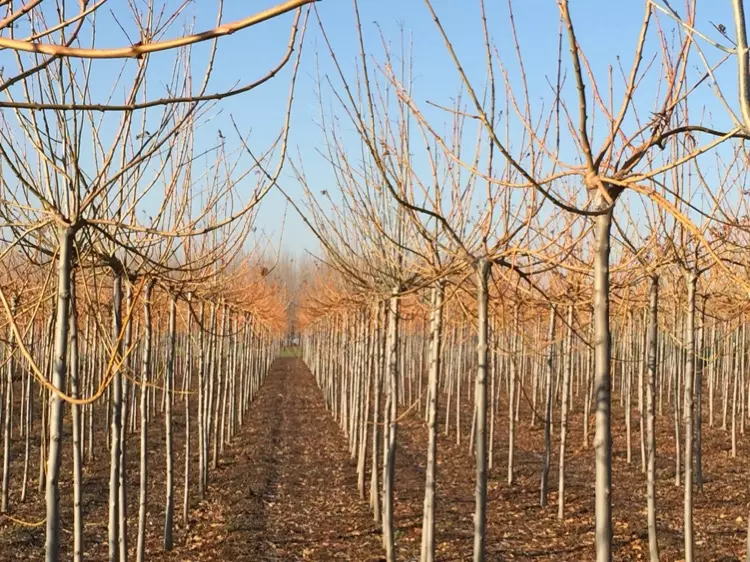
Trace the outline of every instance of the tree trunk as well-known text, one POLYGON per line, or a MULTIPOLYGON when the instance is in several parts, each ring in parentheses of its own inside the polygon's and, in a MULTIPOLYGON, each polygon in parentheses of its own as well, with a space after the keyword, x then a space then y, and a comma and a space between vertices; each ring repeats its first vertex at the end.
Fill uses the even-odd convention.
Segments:
MULTIPOLYGON (((119 554, 119 475, 121 423, 122 389, 122 381, 121 368, 115 366, 113 378, 111 383, 112 393, 112 402, 110 426, 110 471, 109 494, 109 512, 108 535, 109 557, 110 562, 116 562, 119 554)), ((112 338, 116 362, 120 361, 122 349, 120 343, 122 328, 121 306, 122 302, 122 275, 121 271, 116 271, 114 276, 112 312, 112 338)))
POLYGON ((742 328, 738 328, 735 339, 737 343, 734 355, 733 376, 733 389, 731 409, 731 454, 732 458, 736 457, 737 450, 736 431, 737 393, 738 395, 738 379, 741 366, 742 347, 743 343, 741 338, 742 332, 742 328))
POLYGON ((644 372, 647 367, 648 343, 648 328, 646 328, 641 343, 640 353, 638 356, 638 404, 639 426, 639 436, 641 456, 641 470, 645 473, 647 468, 646 449, 645 423, 644 408, 644 372))
MULTIPOLYGON (((12 328, 8 327, 8 342, 6 345, 6 380, 4 422, 3 453, 3 469, 2 492, 2 499, 0 503, 0 510, 3 514, 8 512, 10 468, 11 428, 13 400, 13 385, 15 360, 14 355, 14 337, 12 328)), ((11 309, 11 314, 15 317, 18 301, 18 297, 14 296, 12 300, 11 309)))
POLYGON ((154 282, 150 280, 146 282, 144 293, 144 333, 141 370, 140 403, 140 481, 138 531, 136 556, 138 562, 144 562, 147 503, 148 469, 147 448, 148 443, 147 434, 148 421, 147 416, 148 405, 147 401, 151 364, 152 327, 151 304, 154 282))
POLYGON ((439 382, 440 372, 442 324, 444 288, 440 280, 432 290, 432 306, 430 328, 430 358, 428 380, 428 442, 422 537, 421 562, 433 562, 435 554, 435 510, 437 451, 437 438, 438 428, 437 421, 439 382))
POLYGON ((26 422, 25 426, 24 461, 24 467, 21 496, 21 502, 26 502, 28 483, 28 473, 30 461, 30 453, 32 424, 33 416, 33 377, 30 371, 25 375, 26 385, 26 391, 24 409, 26 422))
POLYGON ((205 308, 205 301, 201 303, 200 322, 201 329, 198 332, 198 344, 199 348, 198 367, 198 407, 197 411, 198 415, 197 423, 198 429, 199 469, 198 480, 199 491, 201 499, 205 499, 206 490, 204 477, 205 435, 205 425, 204 416, 206 396, 205 382, 206 362, 205 321, 206 321, 205 308))
MULTIPOLYGON (((74 232, 70 227, 64 227, 58 232, 59 240, 57 308, 55 325, 54 346, 54 363, 51 383, 61 392, 65 386, 68 348, 69 310, 71 303, 71 272, 74 232)), ((56 562, 59 558, 59 535, 60 531, 59 510, 59 492, 60 446, 63 424, 63 401, 57 392, 51 392, 50 396, 49 419, 49 444, 46 479, 46 553, 45 558, 47 562, 56 562)), ((42 437, 42 448, 44 442, 42 437)))
MULTIPOLYGON (((2 498, 0 508, 1 513, 7 513, 8 509, 10 469, 11 428, 12 418, 13 396, 13 386, 15 359, 14 356, 14 337, 12 329, 8 327, 8 342, 6 345, 6 381, 4 421, 3 454, 3 465, 2 498)), ((11 313, 15 317, 18 301, 18 297, 14 296, 12 300, 11 309, 11 313)))
POLYGON ((687 321, 686 364, 684 380, 684 394, 685 398, 684 413, 685 430, 684 435, 684 506, 684 532, 685 562, 692 562, 694 558, 693 549, 694 544, 693 537, 693 474, 692 470, 693 454, 693 423, 694 419, 693 404, 693 380, 695 369, 695 294, 697 282, 697 274, 691 271, 687 276, 687 321))
POLYGON ((612 209, 596 217, 595 223, 594 292, 594 351, 595 431, 594 443, 595 457, 595 538, 597 562, 610 562, 612 557, 611 484, 611 394, 610 390, 611 360, 611 338, 609 320, 609 272, 610 234, 612 218, 612 209))
MULTIPOLYGON (((190 500, 190 438, 191 434, 190 427, 190 389, 192 385, 192 332, 193 326, 192 303, 192 294, 188 294, 187 298, 190 309, 188 314, 187 333, 185 339, 185 380, 184 389, 185 425, 185 453, 184 476, 183 511, 183 523, 187 530, 189 523, 188 519, 190 500)), ((245 352, 247 341, 248 324, 245 321, 243 332, 243 359, 245 356, 245 352)), ((240 424, 242 419, 242 406, 240 406, 240 424)), ((243 364, 243 368, 242 375, 246 375, 243 364)))
POLYGON ((656 473, 656 446, 655 423, 655 392, 658 340, 657 342, 658 328, 658 294, 659 278, 655 274, 651 279, 649 291, 649 309, 647 355, 647 379, 646 402, 647 441, 646 445, 647 451, 647 511, 649 546, 649 550, 651 562, 659 562, 659 554, 656 524, 656 493, 655 489, 656 473))
MULTIPOLYGON (((128 555, 127 510, 127 482, 126 473, 127 444, 128 386, 128 380, 125 376, 122 380, 122 398, 120 428, 120 454, 118 492, 118 508, 119 532, 118 541, 120 562, 126 562, 128 555)), ((131 362, 130 348, 132 341, 132 324, 131 311, 133 306, 132 299, 132 286, 129 281, 126 285, 125 298, 125 309, 128 320, 124 328, 125 332, 122 346, 123 354, 127 354, 123 361, 123 367, 127 373, 131 372, 131 362)))
POLYGON ((383 334, 385 326, 384 319, 384 311, 381 305, 377 303, 376 307, 375 320, 376 324, 374 329, 375 333, 374 346, 372 352, 374 356, 373 397, 373 411, 371 471, 371 492, 370 496, 375 522, 381 522, 381 504, 379 494, 379 476, 378 463, 380 451, 380 434, 379 430, 380 422, 379 418, 382 380, 383 352, 383 334))
MULTIPOLYGON (((82 429, 80 412, 81 408, 78 404, 71 404, 73 452, 73 561, 78 562, 83 561, 83 523, 81 509, 82 487, 82 475, 81 471, 82 459, 82 452, 81 435, 82 429)), ((70 290, 70 328, 69 353, 71 392, 73 398, 79 398, 80 393, 79 385, 78 334, 78 320, 76 307, 75 278, 72 274, 70 290)))
POLYGON ((399 334, 398 330, 399 310, 398 289, 396 289, 389 301, 387 349, 388 359, 388 397, 386 413, 388 428, 387 436, 386 459, 383 482, 383 531, 387 562, 395 562, 395 534, 393 509, 397 426, 398 392, 398 342, 399 334))
POLYGON ((549 326, 547 335, 548 347, 546 362, 545 385, 545 409, 544 432, 544 443, 545 447, 542 462, 542 467, 540 491, 540 507, 546 507, 548 500, 548 481, 551 453, 551 426, 552 404, 552 387, 553 361, 555 345, 554 341, 555 333, 556 307, 553 305, 550 310, 549 326))
POLYGON ((518 353, 519 311, 519 307, 516 303, 514 310, 513 330, 511 335, 511 339, 510 376, 509 402, 508 413, 509 428, 508 443, 508 452, 507 481, 508 485, 512 485, 514 481, 514 465, 515 443, 515 426, 516 412, 514 412, 514 399, 516 391, 516 386, 519 370, 517 364, 519 360, 518 353))
POLYGON ((477 370, 475 388, 475 396, 477 421, 476 428, 476 473, 473 562, 483 562, 485 558, 486 519, 487 473, 487 437, 486 433, 487 417, 487 357, 488 313, 488 284, 490 272, 490 262, 483 258, 477 265, 477 294, 478 308, 477 327, 478 331, 477 340, 477 370))
POLYGON ((573 304, 569 305, 567 320, 567 339, 565 355, 565 364, 563 374, 563 381, 561 411, 560 442, 559 468, 558 491, 558 519, 564 519, 565 477, 565 453, 568 419, 568 407, 572 361, 572 355, 573 331, 572 327, 573 321, 573 304))
POLYGON ((165 432, 166 482, 165 517, 163 543, 164 549, 169 552, 173 546, 173 538, 174 486, 172 432, 172 404, 175 352, 176 308, 176 298, 170 294, 169 333, 167 363, 165 377, 165 390, 166 394, 165 407, 165 432))
POLYGON ((696 486, 698 491, 702 491, 703 487, 702 452, 702 395, 704 364, 703 356, 705 313, 706 303, 704 299, 701 315, 700 326, 698 329, 695 358, 695 370, 696 374, 695 379, 695 439, 694 443, 695 463, 694 469, 696 486))

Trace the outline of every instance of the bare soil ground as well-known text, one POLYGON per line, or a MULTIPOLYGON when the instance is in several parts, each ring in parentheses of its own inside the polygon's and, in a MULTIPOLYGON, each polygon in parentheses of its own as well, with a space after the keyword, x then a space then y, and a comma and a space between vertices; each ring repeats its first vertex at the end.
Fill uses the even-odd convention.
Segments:
MULTIPOLYGON (((197 484, 192 487, 191 509, 187 526, 182 521, 185 420, 182 405, 177 403, 174 421, 175 437, 175 548, 167 554, 161 548, 164 513, 164 430, 162 417, 150 422, 149 495, 146 559, 158 561, 191 561, 195 560, 264 562, 302 560, 380 560, 382 556, 379 528, 372 519, 366 502, 360 501, 356 487, 356 470, 348 452, 346 440, 324 408, 323 398, 307 368, 298 359, 284 358, 275 361, 272 371, 251 408, 240 433, 226 449, 216 471, 211 472, 207 498, 199 502, 197 484)), ((23 459, 23 442, 13 445, 11 518, 0 516, 0 561, 44 559, 44 525, 26 526, 18 522, 39 523, 44 517, 44 502, 36 491, 39 436, 33 440, 29 499, 22 504, 19 499, 23 459)), ((104 420, 98 420, 95 462, 84 469, 85 560, 107 560, 107 519, 108 463, 104 420)), ((138 434, 128 438, 129 552, 134 560, 137 525, 138 478, 138 434)), ((61 480, 61 507, 63 523, 61 559, 71 558, 72 499, 70 465, 66 457, 61 480)), ((195 420, 193 416, 191 445, 192 479, 197 482, 197 450, 195 420)))
MULTIPOLYGON (((557 518, 559 439, 559 416, 554 420, 548 506, 540 508, 541 465, 544 447, 543 422, 530 429, 530 409, 523 404, 517 428, 515 481, 511 487, 507 483, 507 404, 502 404, 496 420, 493 465, 488 484, 487 531, 487 560, 536 560, 581 561, 594 560, 594 489, 593 426, 588 447, 582 446, 582 401, 573 400, 566 455, 566 501, 563 521, 557 518)), ((694 491, 695 560, 728 562, 744 560, 750 496, 748 487, 750 443, 746 435, 738 438, 737 458, 731 458, 731 433, 721 429, 721 410, 716 408, 715 427, 709 428, 704 403, 703 446, 704 491, 694 491)), ((462 401, 462 443, 457 445, 452 413, 450 436, 443 435, 445 421, 441 404, 440 426, 437 518, 438 560, 470 560, 473 546, 474 480, 474 456, 470 453, 471 407, 465 394, 462 401)), ((645 476, 641 469, 637 411, 632 414, 632 459, 627 463, 624 411, 616 401, 613 405, 613 479, 614 559, 620 561, 649 560, 646 520, 645 476)), ((657 419, 657 521, 661 560, 670 562, 683 560, 683 484, 675 485, 674 423, 671 410, 665 405, 664 416, 657 419)), ((400 542, 402 557, 418 557, 421 505, 427 437, 425 424, 414 417, 400 426, 397 482, 401 533, 408 539, 400 542)))
MULTIPOLYGON (((356 487, 356 471, 343 434, 324 407, 323 398, 306 366, 297 358, 277 359, 239 434, 227 448, 217 470, 211 473, 209 494, 201 502, 193 486, 189 521, 185 526, 181 516, 184 457, 184 411, 180 404, 176 409, 175 550, 166 554, 161 548, 164 490, 163 420, 157 417, 151 425, 147 559, 159 561, 249 561, 346 560, 366 562, 384 560, 379 526, 372 519, 366 500, 360 499, 356 487)), ((511 487, 506 484, 507 442, 507 410, 501 405, 495 428, 494 463, 488 488, 488 560, 593 560, 593 450, 582 446, 581 401, 575 398, 569 436, 565 519, 557 520, 557 433, 553 437, 549 506, 538 507, 543 433, 539 422, 531 429, 529 408, 522 404, 516 454, 516 481, 511 487)), ((696 560, 743 560, 750 491, 748 484, 750 438, 740 437, 737 459, 730 456, 730 433, 704 424, 704 490, 695 494, 696 560)), ((457 445, 453 419, 449 436, 443 435, 444 421, 441 408, 440 426, 437 519, 438 561, 471 560, 474 501, 474 460, 470 450, 471 410, 467 392, 463 392, 461 442, 457 445)), ((623 410, 614 404, 613 513, 615 521, 615 560, 646 560, 648 550, 645 509, 645 476, 641 473, 637 417, 633 415, 633 462, 626 463, 623 410)), ((421 404, 400 422, 396 478, 396 517, 399 560, 418 560, 420 541, 427 431, 420 417, 421 404)), ((682 486, 675 486, 673 419, 667 407, 658 422, 658 522, 662 561, 676 561, 682 558, 682 486)), ((108 472, 103 420, 98 420, 96 460, 85 468, 84 503, 86 560, 105 560, 108 472)), ((44 525, 26 526, 7 518, 0 518, 0 560, 42 560, 44 548, 44 525)), ((43 500, 37 495, 38 437, 32 447, 30 498, 23 504, 18 499, 24 444, 13 444, 11 517, 33 523, 44 518, 43 500)), ((130 555, 134 558, 138 487, 138 436, 134 434, 128 440, 129 531, 130 555)), ((69 448, 65 448, 61 497, 63 516, 63 558, 70 558, 71 503, 69 448)), ((197 467, 197 446, 194 426, 191 444, 192 467, 197 467)))

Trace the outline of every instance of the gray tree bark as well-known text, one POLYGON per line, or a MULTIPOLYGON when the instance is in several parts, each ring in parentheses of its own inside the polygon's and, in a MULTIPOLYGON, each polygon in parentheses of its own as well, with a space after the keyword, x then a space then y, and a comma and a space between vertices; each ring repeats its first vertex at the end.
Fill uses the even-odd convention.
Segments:
MULTIPOLYGON (((118 541, 120 562, 126 562, 128 554, 127 511, 127 486, 126 469, 127 447, 128 380, 126 376, 122 380, 122 389, 121 394, 122 398, 120 428, 120 455, 118 483, 118 518, 119 524, 118 541)), ((129 314, 132 309, 132 285, 128 281, 125 292, 125 309, 128 319, 124 327, 125 332, 123 342, 123 353, 127 353, 123 363, 123 367, 127 373, 131 371, 130 347, 132 340, 132 319, 129 314)))
MULTIPOLYGON (((54 360, 52 378, 52 384, 62 391, 65 386, 68 348, 69 310, 71 303, 71 272, 74 231, 68 227, 62 227, 58 233, 59 241, 57 303, 54 340, 54 360)), ((50 395, 49 418, 49 445, 46 478, 46 528, 45 561, 52 562, 59 560, 59 535, 60 531, 59 510, 59 492, 60 446, 63 424, 62 400, 58 393, 52 391, 50 395)))
POLYGON ((565 349, 565 361, 563 373, 563 381, 561 411, 560 442, 559 467, 558 492, 558 519, 564 519, 565 497, 565 455, 568 420, 568 406, 573 353, 572 349, 573 337, 573 305, 571 304, 568 309, 567 322, 567 339, 565 349))
POLYGON ((138 531, 136 557, 138 562, 143 562, 145 553, 145 537, 147 506, 148 472, 148 464, 147 453, 148 437, 147 433, 148 423, 147 408, 148 386, 150 377, 151 361, 152 329, 151 302, 153 291, 153 281, 147 280, 144 290, 144 335, 142 353, 140 397, 140 478, 138 531))
POLYGON ((437 456, 437 440, 438 428, 437 421, 439 382, 441 363, 441 345, 444 287, 442 281, 438 281, 436 285, 432 290, 432 306, 430 322, 430 352, 428 382, 428 444, 422 534, 421 562, 433 562, 435 554, 435 507, 437 456))
POLYGON ((693 397, 693 380, 695 369, 695 295, 698 276, 695 272, 689 272, 686 279, 687 285, 687 323, 686 362, 684 382, 684 394, 685 398, 684 415, 685 430, 684 437, 684 531, 685 562, 692 562, 694 558, 693 522, 692 518, 693 514, 693 424, 694 418, 693 397))
POLYGON ((386 412, 388 423, 387 436, 386 459, 383 482, 383 533, 387 562, 395 562, 395 535, 393 505, 394 495, 395 463, 397 436, 398 383, 399 301, 397 295, 399 291, 395 289, 393 295, 389 300, 387 348, 388 360, 388 396, 386 412))
POLYGON ((647 512, 649 543, 649 550, 651 562, 659 562, 659 555, 656 524, 656 494, 655 490, 656 472, 655 398, 655 392, 657 357, 658 343, 657 339, 658 331, 658 294, 659 278, 655 274, 651 279, 649 290, 649 303, 647 359, 646 421, 647 425, 646 447, 647 453, 647 512))
POLYGON ((596 217, 595 224, 594 289, 594 364, 595 430, 594 444, 595 456, 595 541, 597 562, 610 562, 612 558, 611 483, 611 337, 609 319, 609 274, 610 234, 612 218, 611 209, 596 217))
MULTIPOLYGON (((109 558, 110 562, 116 562, 119 555, 119 531, 120 527, 119 518, 119 466, 121 454, 120 450, 122 393, 122 377, 120 368, 115 366, 113 378, 111 383, 112 397, 110 427, 110 467, 108 536, 109 558)), ((114 344, 114 352, 119 362, 122 352, 120 338, 122 330, 122 280, 123 274, 116 270, 114 278, 112 302, 112 340, 114 344)))
MULTIPOLYGON (((71 406, 73 450, 73 557, 74 562, 80 562, 83 558, 83 522, 81 510, 82 486, 82 453, 81 434, 82 430, 80 413, 81 407, 73 402, 71 406)), ((71 386, 71 394, 73 398, 79 398, 80 393, 79 384, 78 323, 77 311, 76 306, 75 277, 71 274, 70 296, 71 294, 70 315, 69 363, 71 386)))
POLYGON ((545 507, 548 502, 548 478, 550 465, 551 451, 552 392, 552 379, 554 367, 555 333, 556 309, 554 305, 550 308, 549 326, 547 335, 548 347, 546 361, 545 384, 545 409, 544 432, 544 442, 545 448, 542 461, 542 467, 540 489, 540 506, 545 507))
POLYGON ((373 394, 372 434, 371 461, 371 491, 370 498, 375 522, 381 522, 381 504, 379 494, 379 476, 378 463, 380 451, 379 415, 380 409, 383 363, 383 351, 384 345, 383 335, 385 327, 384 316, 384 307, 377 303, 375 317, 375 332, 373 353, 374 359, 373 394))
MULTIPOLYGON (((6 380, 4 422, 3 453, 3 465, 2 498, 0 508, 1 513, 7 513, 8 509, 10 470, 11 425, 13 402, 13 384, 15 364, 14 351, 14 337, 12 329, 8 327, 8 342, 6 346, 6 380)), ((11 311, 14 316, 18 305, 18 297, 14 295, 11 305, 11 311)))
POLYGON ((519 310, 519 305, 515 304, 514 310, 513 331, 511 335, 511 340, 510 375, 509 406, 508 411, 509 430, 508 445, 507 485, 512 485, 514 481, 515 434, 515 424, 517 409, 514 413, 514 398, 516 391, 515 389, 518 376, 518 369, 517 364, 519 360, 518 353, 519 310))
POLYGON ((488 285, 490 270, 490 262, 483 258, 477 265, 477 292, 478 310, 477 327, 478 331, 477 342, 477 370, 475 388, 475 398, 477 414, 476 435, 476 472, 473 562, 485 562, 486 522, 487 470, 487 365, 488 307, 488 285))
POLYGON ((173 546, 174 487, 172 429, 172 405, 174 370, 175 354, 176 320, 176 298, 170 294, 170 307, 167 363, 165 377, 165 390, 166 394, 165 409, 165 441, 166 473, 165 477, 166 483, 165 514, 163 544, 165 551, 170 551, 173 546))

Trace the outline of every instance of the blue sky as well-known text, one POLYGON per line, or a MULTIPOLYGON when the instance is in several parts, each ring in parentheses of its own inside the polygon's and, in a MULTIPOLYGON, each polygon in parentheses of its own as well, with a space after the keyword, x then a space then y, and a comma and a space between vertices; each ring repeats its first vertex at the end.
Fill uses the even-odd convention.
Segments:
MULTIPOLYGON (((459 79, 423 0, 359 0, 367 53, 374 60, 382 60, 380 29, 386 41, 398 45, 404 32, 413 44, 414 75, 414 100, 421 104, 429 100, 449 106, 459 87, 459 79)), ((596 76, 607 76, 610 66, 621 64, 628 70, 645 8, 642 0, 569 0, 579 40, 596 76)), ((316 21, 312 16, 307 33, 301 70, 296 90, 289 155, 302 162, 315 190, 332 190, 331 171, 318 153, 324 138, 318 123, 319 108, 315 91, 315 74, 332 75, 333 68, 316 21)), ((221 129, 231 150, 239 146, 232 122, 236 122, 243 133, 250 131, 250 145, 259 152, 279 133, 289 86, 290 66, 262 88, 220 102, 200 131, 197 148, 213 146, 221 129)), ((221 39, 218 59, 208 91, 218 91, 259 78, 279 60, 286 47, 292 15, 288 15, 221 39)), ((513 8, 533 104, 550 106, 551 89, 547 81, 554 81, 557 62, 559 11, 554 0, 513 0, 513 8)), ((434 0, 434 5, 471 79, 480 86, 484 83, 485 71, 479 0, 434 0)), ((315 5, 344 69, 353 78, 358 47, 351 0, 323 0, 315 5)), ((511 38, 506 0, 487 0, 492 41, 505 65, 514 88, 520 85, 515 48, 511 38)), ((291 253, 318 249, 316 241, 293 211, 288 210, 282 246, 291 253)), ((257 225, 278 240, 286 205, 280 193, 274 191, 262 202, 257 225)), ((710 22, 732 28, 728 2, 698 0, 698 28, 719 39, 710 22)), ((239 1, 227 0, 222 21, 231 21, 277 3, 272 0, 239 1)), ((196 32, 212 27, 215 22, 215 1, 199 0, 190 8, 196 32)), ((110 19, 103 27, 106 33, 97 32, 97 43, 101 46, 124 45, 130 41, 110 19)), ((158 93, 160 74, 167 75, 171 67, 172 55, 160 54, 152 58, 150 90, 158 93)), ((707 85, 693 95, 698 105, 705 104, 721 126, 727 122, 707 85)), ((728 64, 717 74, 731 104, 736 106, 734 67, 728 64)), ((101 63, 102 72, 96 75, 103 92, 119 68, 118 64, 101 63)), ((302 194, 289 168, 282 175, 282 184, 294 198, 300 199, 302 194)), ((205 45, 194 50, 193 67, 200 70, 206 54, 205 45)), ((663 15, 658 19, 669 37, 675 24, 663 15)), ((719 51, 704 45, 711 60, 719 60, 719 51)), ((693 59, 696 74, 702 71, 698 57, 693 59)), ((567 45, 563 48, 564 65, 568 63, 567 45)), ((326 105, 331 102, 330 94, 324 94, 326 105)), ((653 29, 649 41, 657 41, 653 29)), ((652 108, 641 107, 642 114, 652 108)))
MULTIPOLYGON (((402 30, 412 36, 415 68, 415 99, 420 102, 430 100, 447 104, 459 86, 458 76, 422 0, 360 0, 367 52, 376 59, 382 55, 378 26, 386 39, 398 44, 402 30)), ((628 70, 644 11, 644 3, 639 0, 571 0, 570 5, 578 36, 594 72, 604 76, 619 60, 628 70)), ((309 177, 320 190, 330 189, 330 171, 316 152, 323 138, 318 126, 318 108, 315 96, 315 63, 319 62, 321 75, 333 71, 316 23, 311 20, 294 110, 292 145, 301 156, 309 177)), ((515 0, 513 6, 532 99, 549 104, 550 89, 547 80, 553 81, 557 59, 559 12, 553 0, 515 0)), ((483 41, 478 0, 435 0, 434 4, 469 74, 481 85, 484 79, 483 41)), ((322 0, 316 6, 341 61, 353 72, 357 41, 351 1, 345 0, 322 0)), ((282 77, 274 85, 222 104, 223 110, 239 117, 256 131, 276 127, 274 109, 287 85, 282 77)), ((487 1, 493 39, 502 58, 507 61, 511 81, 518 83, 515 49, 511 40, 506 1, 487 1)), ((705 1, 698 2, 698 27, 713 37, 720 38, 709 22, 732 27, 728 4, 705 1)), ((278 36, 289 18, 250 30, 231 39, 242 45, 281 45, 286 39, 278 36)), ((316 248, 317 244, 299 219, 293 214, 288 218, 283 245, 291 252, 316 248)), ((270 231, 278 231, 278 224, 284 210, 283 198, 276 192, 265 201, 259 216, 259 224, 270 231)), ((734 66, 725 65, 726 69, 718 74, 730 103, 736 104, 734 66)), ((696 102, 722 114, 707 86, 695 94, 696 102)), ((301 195, 291 173, 286 173, 284 184, 292 194, 301 195)), ((662 15, 659 21, 669 35, 675 24, 662 15)), ((233 75, 237 69, 222 63, 222 78, 233 75)), ((718 51, 703 45, 712 60, 718 60, 718 51)), ((237 63, 248 73, 258 65, 237 63)), ((697 73, 700 60, 696 56, 693 60, 697 73)), ((568 53, 564 45, 563 57, 566 64, 568 53)), ((717 121, 726 123, 721 114, 717 121)))

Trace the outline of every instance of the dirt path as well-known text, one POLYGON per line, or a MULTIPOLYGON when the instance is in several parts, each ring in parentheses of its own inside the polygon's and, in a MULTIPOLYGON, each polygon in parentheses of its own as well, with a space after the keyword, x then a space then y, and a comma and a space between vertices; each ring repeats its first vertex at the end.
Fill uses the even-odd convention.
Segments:
POLYGON ((201 506, 183 554, 198 550, 202 560, 252 561, 339 560, 375 561, 383 558, 379 532, 370 515, 367 503, 359 498, 356 487, 356 470, 349 457, 346 442, 338 427, 325 409, 322 396, 306 366, 299 359, 278 359, 250 411, 250 416, 243 431, 235 440, 211 483, 211 498, 201 506))

